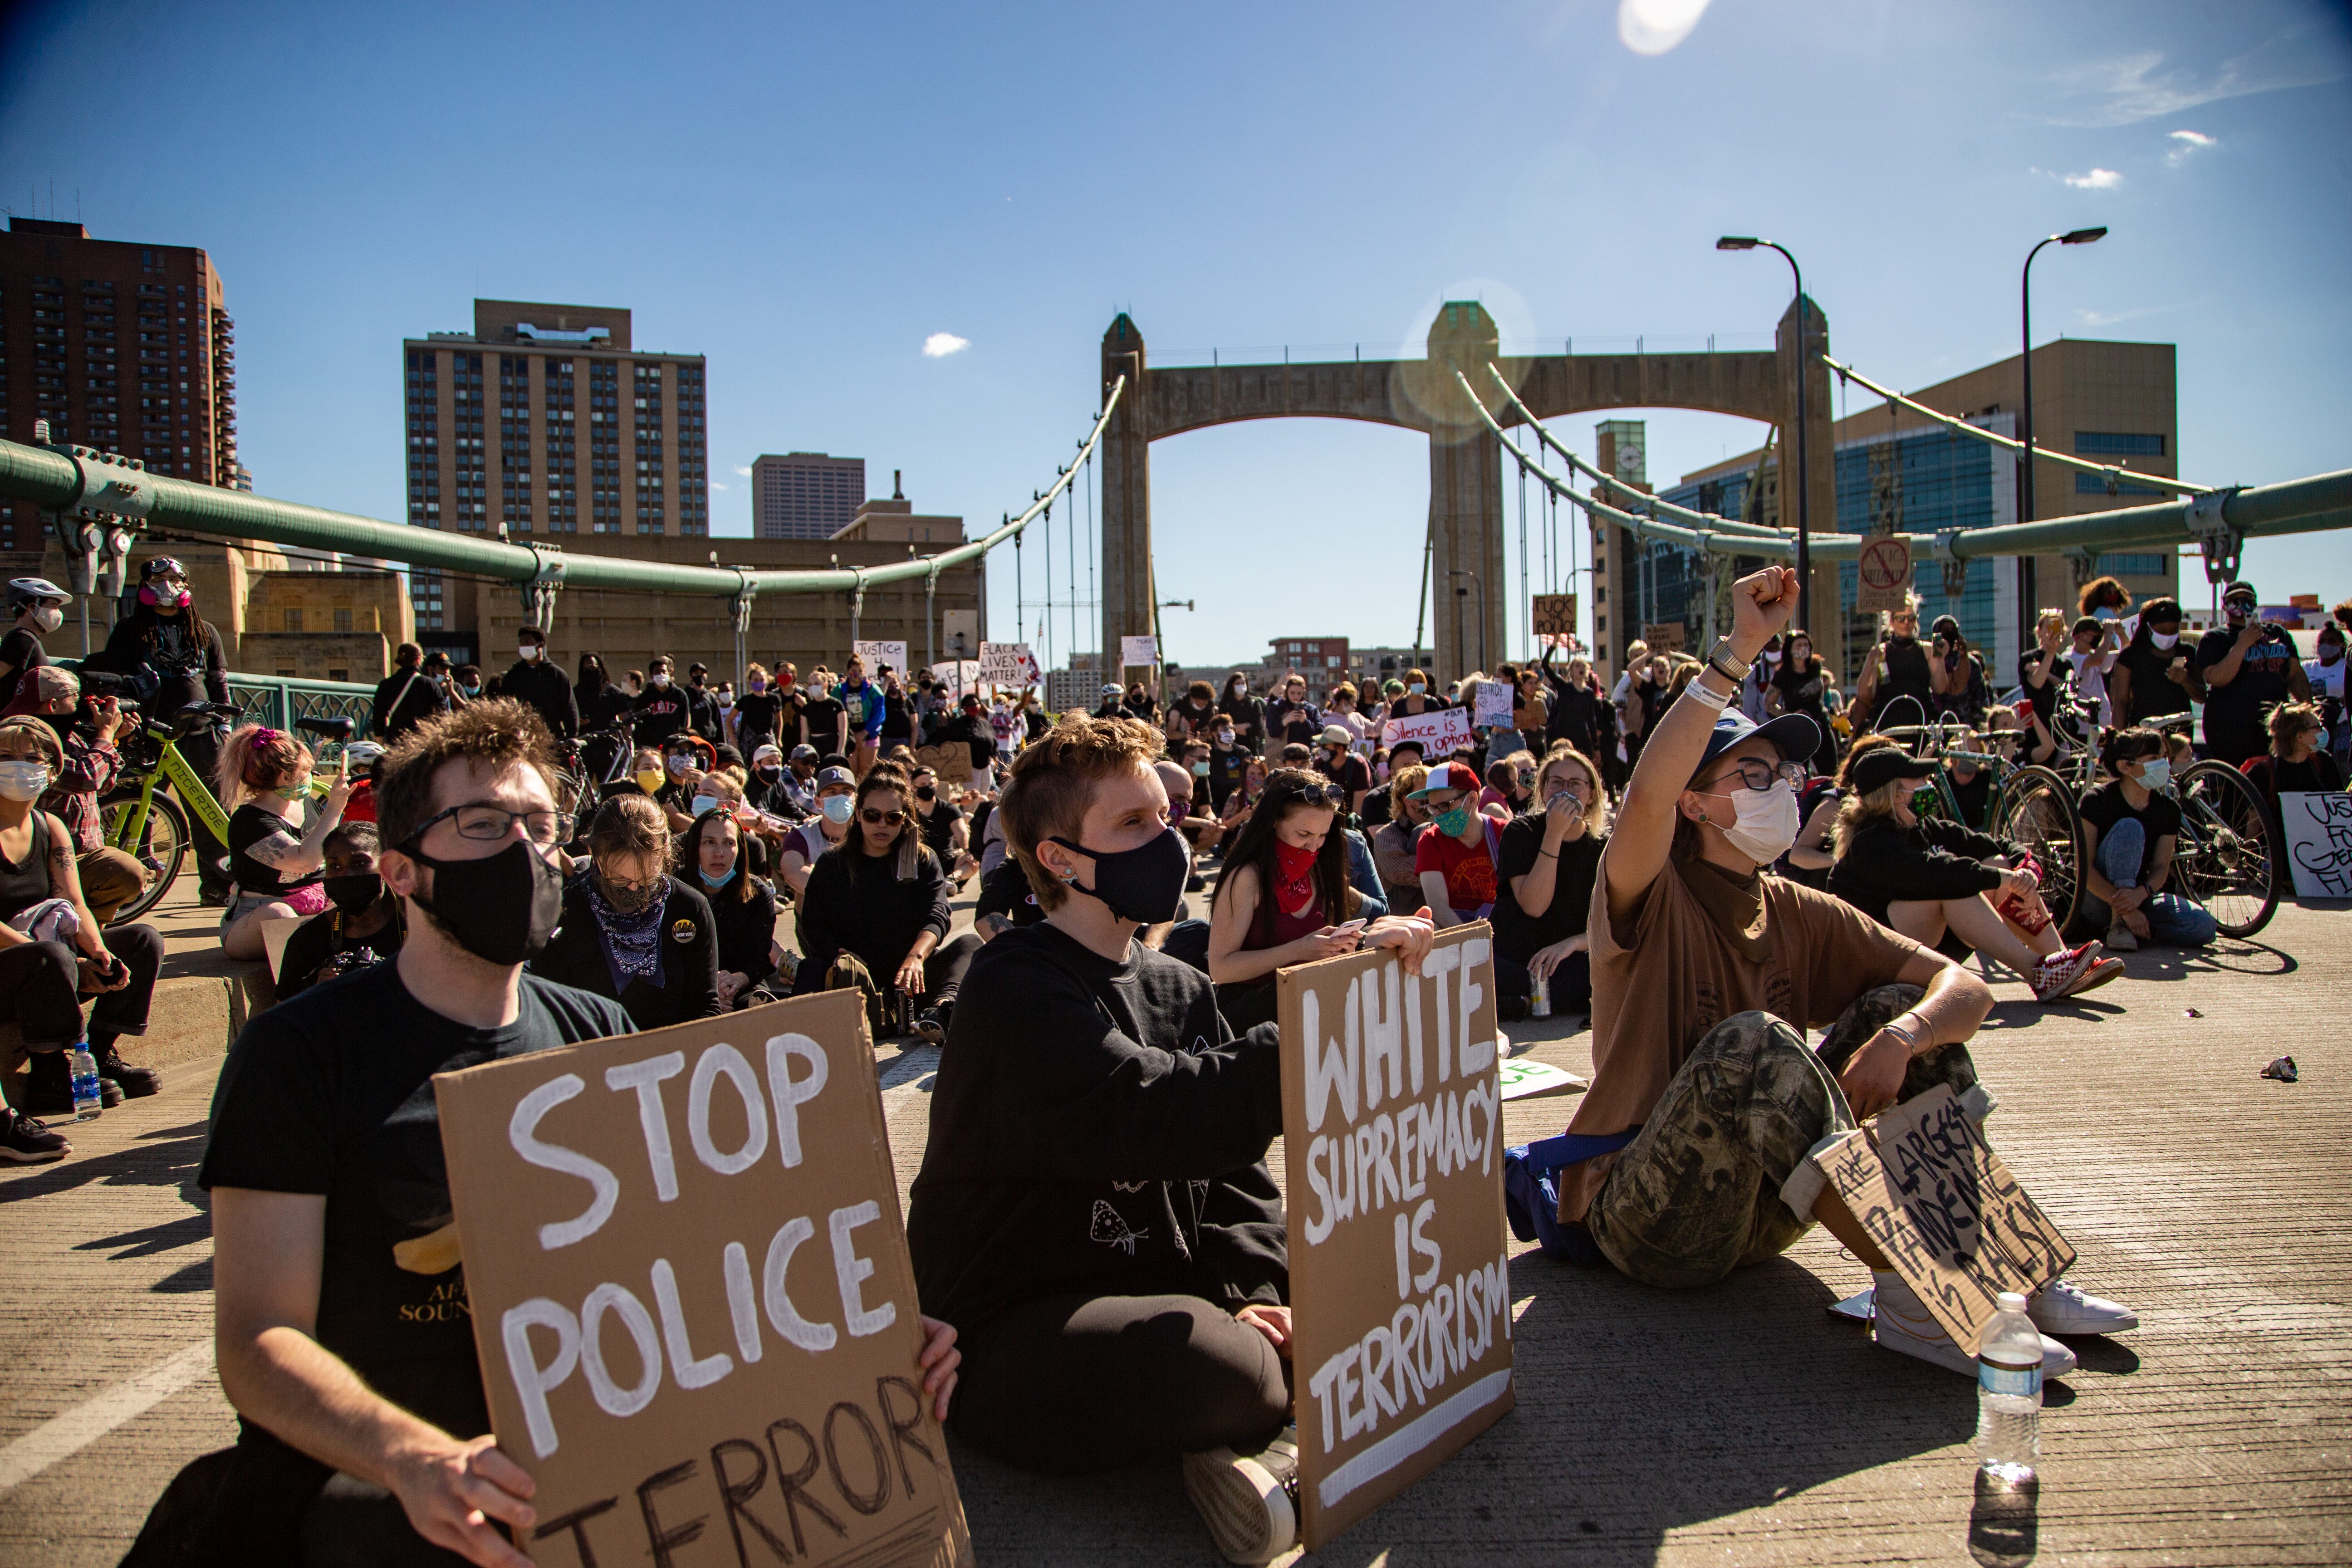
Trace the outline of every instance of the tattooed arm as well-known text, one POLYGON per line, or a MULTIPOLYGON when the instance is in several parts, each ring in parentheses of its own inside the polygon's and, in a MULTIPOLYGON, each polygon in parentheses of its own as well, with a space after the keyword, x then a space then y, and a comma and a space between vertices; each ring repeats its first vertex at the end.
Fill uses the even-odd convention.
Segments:
POLYGON ((100 927, 87 903, 79 883, 73 840, 61 820, 53 814, 45 814, 48 827, 48 875, 52 896, 68 900, 80 920, 75 943, 94 972, 90 976, 102 990, 119 989, 129 981, 126 971, 110 982, 97 976, 115 968, 114 962, 104 942, 100 927))

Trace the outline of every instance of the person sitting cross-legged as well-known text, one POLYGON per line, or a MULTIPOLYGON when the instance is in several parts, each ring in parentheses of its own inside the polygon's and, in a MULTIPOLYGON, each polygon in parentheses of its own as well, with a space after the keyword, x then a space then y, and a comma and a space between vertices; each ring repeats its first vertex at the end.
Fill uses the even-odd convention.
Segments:
POLYGON ((1915 795, 1935 797, 1918 786, 1935 773, 1935 765, 1890 745, 1859 755, 1849 771, 1852 792, 1841 805, 1834 830, 1835 858, 1828 878, 1828 889, 1875 921, 1932 949, 1952 939, 2008 966, 2030 982, 2038 1002, 2050 1003, 2101 986, 2123 971, 2122 961, 2100 956, 2095 942, 2070 948, 2040 900, 2038 877, 2023 847, 1969 829, 1940 816, 1921 816, 1914 809, 1915 795))
MULTIPOLYGON (((1792 842, 1799 826, 1795 790, 1820 740, 1811 717, 1789 713, 1760 728, 1728 705, 1752 660, 1790 616, 1800 590, 1794 571, 1769 566, 1734 585, 1735 628, 1650 733, 1602 854, 1591 921, 1595 1075, 1569 1127, 1604 1150, 1559 1172, 1557 1250, 1660 1288, 1703 1287, 1786 1250, 1818 1220, 1874 1273, 1878 1343, 1972 1376, 1974 1361, 1939 1328, 1865 1231, 1824 1186, 1808 1153, 1885 1109, 1945 1085, 1977 1120, 1992 1109, 1966 1047, 1993 1002, 1989 987, 1969 972, 1830 895, 1762 873, 1792 842), (1803 1031, 1832 1025, 1817 1055, 1803 1031)), ((2029 1310, 2043 1332, 2090 1333, 2136 1326, 2132 1313, 2058 1281, 2032 1296, 2029 1310)), ((2044 1369, 2071 1370, 2073 1352, 2046 1340, 2044 1369)))
POLYGON ((2219 930, 2215 918, 2199 903, 2168 890, 2181 816, 2173 790, 2164 732, 2148 726, 2118 730, 2105 742, 2100 758, 2109 780, 2084 795, 2080 806, 2086 841, 2081 920, 2094 930, 2105 929, 2105 946, 2129 952, 2149 940, 2171 946, 2200 947, 2212 942, 2219 930))
MULTIPOLYGON (((1234 1038, 1201 970, 1136 940, 1181 904, 1189 860, 1156 770, 1161 735, 1140 721, 1070 715, 1017 756, 998 815, 1045 918, 1037 924, 1000 930, 972 961, 938 1068, 928 1145, 908 1207, 908 1238, 924 1311, 951 1314, 964 1357, 950 1431, 1006 1463, 1049 1471, 1089 1473, 1182 1456, 1185 1484, 1222 1552, 1234 1562, 1265 1563, 1295 1543, 1296 1439, 1291 1439, 1287 1254, 1281 1198, 1264 1160, 1282 1124, 1280 1050, 1274 1025, 1234 1038)), ((1364 932, 1416 972, 1433 940, 1428 921, 1405 918, 1364 932)), ((1245 857, 1261 876, 1280 858, 1245 857)), ((1324 877, 1318 901, 1338 896, 1324 877)))

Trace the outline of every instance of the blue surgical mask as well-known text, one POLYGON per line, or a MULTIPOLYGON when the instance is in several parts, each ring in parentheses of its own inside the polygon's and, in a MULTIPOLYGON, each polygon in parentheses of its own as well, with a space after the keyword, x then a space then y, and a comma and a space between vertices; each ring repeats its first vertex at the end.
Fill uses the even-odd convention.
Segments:
POLYGON ((1424 694, 1426 690, 1425 683, 1414 682, 1408 684, 1407 690, 1409 694, 1415 695, 1424 694))
POLYGON ((2168 793, 2171 786, 2170 763, 2167 757, 2155 757, 2144 763, 2140 782, 2146 789, 2157 793, 2168 793))
POLYGON ((692 800, 691 816, 698 816, 717 807, 720 803, 718 797, 698 796, 692 800))
POLYGON ((826 798, 819 804, 824 816, 830 821, 837 825, 849 823, 854 812, 854 800, 851 796, 837 795, 826 798))
POLYGON ((732 881, 736 874, 736 868, 731 863, 726 872, 716 878, 698 868, 698 875, 703 886, 714 890, 723 888, 732 881))

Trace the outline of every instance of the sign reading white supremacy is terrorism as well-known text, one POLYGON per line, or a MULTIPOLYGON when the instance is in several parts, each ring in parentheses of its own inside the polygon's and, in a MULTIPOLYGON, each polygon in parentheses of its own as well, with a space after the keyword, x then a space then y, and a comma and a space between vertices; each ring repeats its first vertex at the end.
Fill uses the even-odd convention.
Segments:
POLYGON ((678 1568, 780 1563, 968 1564, 972 1554, 943 1436, 919 1387, 920 1322, 862 1007, 855 992, 833 992, 649 1032, 510 1058, 434 1079, 485 1389, 500 1447, 535 1478, 538 1524, 519 1543, 539 1560, 567 1566, 652 1562, 678 1568))
POLYGON ((1418 977, 1384 948, 1280 971, 1277 988, 1282 1044, 1286 1205, 1304 1543, 1314 1551, 1443 1462, 1513 1406, 1509 1276, 1500 1168, 1496 994, 1490 927, 1476 921, 1440 933, 1418 977))
POLYGON ((1382 728, 1381 743, 1392 747, 1402 742, 1417 742, 1423 745, 1424 759, 1432 764, 1445 759, 1456 746, 1473 743, 1474 735, 1471 711, 1459 708, 1435 709, 1420 714, 1398 716, 1388 720, 1382 728))

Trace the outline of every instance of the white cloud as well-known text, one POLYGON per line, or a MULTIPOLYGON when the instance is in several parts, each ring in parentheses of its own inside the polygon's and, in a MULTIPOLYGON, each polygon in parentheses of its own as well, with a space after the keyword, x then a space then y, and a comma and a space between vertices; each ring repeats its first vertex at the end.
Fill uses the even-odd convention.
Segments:
POLYGON ((2087 127, 2124 125, 2185 111, 2207 103, 2284 89, 2315 85, 2341 79, 2345 73, 2339 52, 2310 36, 2311 28, 2294 28, 2277 34, 2206 74, 2188 66, 2165 70, 2165 56, 2153 51, 2118 56, 2058 72, 2052 78, 2064 109, 2046 118, 2055 124, 2087 127))
POLYGON ((726 491, 731 488, 726 484, 717 481, 709 481, 709 488, 714 490, 726 491))
POLYGON ((2169 132, 2169 138, 2175 144, 2165 159, 2168 165, 2178 167, 2199 152, 2218 145, 2219 137, 2189 130, 2182 129, 2169 132))
POLYGON ((1621 42, 1633 52, 1647 56, 1658 56, 1669 52, 1690 36, 1707 8, 1711 0, 1619 0, 1618 28, 1621 42))
POLYGON ((2062 180, 2067 185, 2075 189, 2103 190, 2115 188, 2122 183, 2123 177, 2117 171, 2095 167, 2086 174, 2063 175, 2062 180))
POLYGON ((733 469, 739 476, 747 478, 751 476, 752 469, 748 466, 734 466, 733 469))
POLYGON ((2178 303, 2106 311, 2077 308, 2074 314, 2083 325, 2092 328, 2103 328, 2137 319, 2168 312, 2182 308, 2178 303))
POLYGON ((921 352, 925 357, 943 358, 963 351, 970 346, 970 340, 950 332, 940 331, 929 335, 924 342, 921 352))

